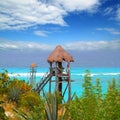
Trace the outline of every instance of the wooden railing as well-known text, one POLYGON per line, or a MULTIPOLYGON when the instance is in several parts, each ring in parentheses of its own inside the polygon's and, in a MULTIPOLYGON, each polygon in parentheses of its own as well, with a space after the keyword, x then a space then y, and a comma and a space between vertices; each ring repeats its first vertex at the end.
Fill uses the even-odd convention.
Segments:
POLYGON ((36 90, 39 94, 41 91, 51 78, 53 76, 51 74, 47 72, 41 79, 39 83, 36 84, 35 92, 36 90))

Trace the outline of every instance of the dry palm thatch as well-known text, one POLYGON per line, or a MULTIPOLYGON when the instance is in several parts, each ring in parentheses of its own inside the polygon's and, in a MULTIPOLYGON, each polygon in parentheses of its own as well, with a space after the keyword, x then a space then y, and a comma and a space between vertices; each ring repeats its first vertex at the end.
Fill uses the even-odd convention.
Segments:
POLYGON ((31 68, 35 68, 37 65, 34 63, 33 62, 30 66, 31 68))
POLYGON ((63 62, 61 61, 69 62, 73 62, 74 60, 72 56, 68 53, 67 53, 59 44, 49 56, 47 60, 49 63, 56 62, 63 62))

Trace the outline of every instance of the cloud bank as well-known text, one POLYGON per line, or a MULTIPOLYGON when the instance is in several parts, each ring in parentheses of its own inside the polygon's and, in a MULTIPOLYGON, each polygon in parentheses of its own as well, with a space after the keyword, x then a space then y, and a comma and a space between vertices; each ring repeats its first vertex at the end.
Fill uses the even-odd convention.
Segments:
POLYGON ((120 31, 114 28, 97 28, 97 30, 101 31, 105 31, 110 33, 111 34, 116 35, 120 35, 120 31))
POLYGON ((68 15, 69 12, 77 11, 81 11, 94 12, 99 4, 99 0, 86 0, 88 1, 82 0, 60 0, 1 0, 0 5, 0 30, 20 30, 24 29, 38 25, 52 24, 56 24, 62 26, 68 25, 67 24, 64 20, 64 16, 68 15))
POLYGON ((17 50, 24 51, 29 50, 27 51, 34 50, 50 50, 54 47, 51 45, 49 45, 41 43, 36 42, 22 41, 18 41, 4 40, 0 40, 1 44, 0 45, 0 49, 3 50, 17 50))
POLYGON ((120 40, 116 40, 106 41, 100 40, 102 41, 80 41, 72 43, 68 43, 64 46, 68 49, 71 50, 80 50, 84 51, 99 50, 120 50, 120 40))
MULTIPOLYGON (((99 50, 120 50, 120 40, 116 40, 106 41, 100 40, 102 41, 79 41, 68 43, 63 43, 62 45, 65 49, 70 50, 77 50, 84 51, 99 50)), ((49 51, 53 50, 56 46, 57 45, 49 44, 45 44, 37 42, 21 41, 16 41, 4 40, 0 39, 0 50, 17 50, 24 51, 28 50, 26 51, 40 50, 45 51, 49 51)))

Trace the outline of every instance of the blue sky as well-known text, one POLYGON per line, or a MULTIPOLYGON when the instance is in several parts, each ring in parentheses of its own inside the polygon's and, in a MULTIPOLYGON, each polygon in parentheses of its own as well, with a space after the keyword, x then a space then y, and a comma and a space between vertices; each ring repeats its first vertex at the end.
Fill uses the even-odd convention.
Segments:
POLYGON ((50 51, 54 49, 56 45, 60 44, 67 50, 72 53, 76 60, 78 65, 80 60, 81 66, 99 66, 103 66, 112 67, 110 66, 120 67, 120 62, 119 64, 120 56, 119 52, 120 50, 120 1, 118 0, 70 0, 23 0, 1 0, 0 5, 0 60, 1 66, 15 66, 20 65, 24 66, 33 62, 39 63, 42 59, 44 62, 46 58, 50 51), (101 57, 105 58, 103 61, 101 57), (43 55, 43 58, 39 57, 43 55))

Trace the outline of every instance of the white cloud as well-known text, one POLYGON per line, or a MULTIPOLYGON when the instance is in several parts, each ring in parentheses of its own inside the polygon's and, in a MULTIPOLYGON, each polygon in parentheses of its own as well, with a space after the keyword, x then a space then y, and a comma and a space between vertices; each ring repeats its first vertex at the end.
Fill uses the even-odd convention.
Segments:
POLYGON ((85 10, 91 12, 89 11, 93 11, 93 9, 97 7, 99 4, 99 0, 51 0, 55 2, 54 3, 58 6, 61 6, 62 7, 67 11, 69 12, 74 11, 80 11, 85 10))
POLYGON ((115 8, 111 7, 108 7, 104 10, 103 14, 106 15, 108 15, 112 13, 113 13, 113 9, 115 8))
POLYGON ((80 41, 72 43, 68 43, 65 45, 65 49, 66 48, 70 50, 83 50, 84 51, 89 50, 87 51, 92 50, 120 50, 120 40, 113 40, 111 41, 80 41))
POLYGON ((47 37, 50 32, 46 31, 34 31, 34 34, 39 36, 46 37, 47 37))
POLYGON ((0 29, 22 29, 26 28, 40 24, 49 24, 47 23, 54 24, 64 25, 66 24, 63 19, 63 17, 66 13, 65 11, 57 7, 52 5, 48 5, 37 1, 38 0, 24 0, 26 1, 20 0, 2 0, 0 3, 0 29))
POLYGON ((97 30, 102 31, 106 31, 110 33, 111 34, 116 35, 120 35, 120 31, 116 29, 112 28, 97 28, 97 30))
MULTIPOLYGON (((76 41, 68 43, 65 43, 61 45, 67 50, 84 50, 82 51, 91 50, 120 50, 120 40, 115 40, 107 41, 104 40, 100 41, 76 41)), ((25 50, 29 51, 34 50, 49 50, 49 51, 53 50, 56 46, 55 44, 45 44, 38 42, 20 41, 13 41, 0 39, 0 50, 11 50, 9 49, 15 50, 19 50, 23 51, 25 50)))
POLYGON ((119 20, 120 22, 120 5, 119 8, 118 8, 116 13, 117 15, 116 16, 117 20, 119 20))
POLYGON ((51 45, 49 45, 41 43, 36 42, 22 41, 18 41, 4 40, 0 39, 0 44, 1 42, 0 47, 0 49, 3 50, 10 50, 8 49, 15 50, 15 49, 18 50, 22 51, 26 50, 30 51, 31 50, 50 50, 54 47, 51 45))
POLYGON ((68 14, 68 12, 76 11, 86 11, 90 12, 95 10, 94 9, 99 5, 99 0, 86 0, 88 1, 82 0, 73 0, 75 1, 69 0, 48 0, 47 2, 43 2, 43 0, 5 0, 1 0, 0 5, 0 30, 19 30, 38 25, 51 24, 57 24, 65 27, 66 23, 64 20, 64 16, 68 14))
POLYGON ((110 20, 115 20, 119 22, 120 22, 120 4, 116 5, 114 5, 113 7, 113 5, 104 9, 104 11, 102 13, 103 15, 111 17, 110 18, 110 20))

